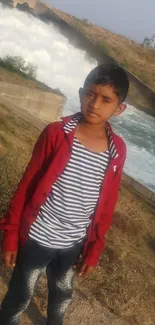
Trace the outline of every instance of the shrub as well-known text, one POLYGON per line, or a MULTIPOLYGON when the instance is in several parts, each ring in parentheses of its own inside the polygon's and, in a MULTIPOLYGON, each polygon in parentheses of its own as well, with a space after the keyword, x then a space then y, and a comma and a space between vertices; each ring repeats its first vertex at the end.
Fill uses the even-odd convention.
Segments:
POLYGON ((36 79, 37 75, 37 67, 35 64, 29 63, 31 62, 26 63, 23 57, 19 56, 12 56, 8 55, 3 58, 0 58, 0 66, 1 66, 11 71, 13 71, 21 74, 21 75, 30 79, 36 79))

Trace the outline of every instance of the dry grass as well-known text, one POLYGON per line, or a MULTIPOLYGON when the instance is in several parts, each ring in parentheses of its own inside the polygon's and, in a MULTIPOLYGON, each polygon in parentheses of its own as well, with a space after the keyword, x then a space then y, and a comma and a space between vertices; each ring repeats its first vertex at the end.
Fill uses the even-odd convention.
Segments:
POLYGON ((130 324, 135 324, 144 325, 155 324, 155 312, 154 308, 155 298, 155 218, 155 212, 144 202, 128 189, 122 186, 120 191, 120 195, 113 221, 113 225, 107 236, 107 245, 100 262, 100 265, 90 280, 82 280, 80 285, 82 292, 88 293, 91 292, 100 304, 107 307, 118 317, 130 324))
POLYGON ((22 174, 26 164, 28 161, 35 141, 39 134, 38 129, 34 127, 26 121, 14 114, 7 108, 0 105, 0 194, 0 215, 2 215, 6 208, 8 204, 10 198, 22 174))
POLYGON ((77 29, 81 31, 88 38, 94 43, 99 45, 100 48, 108 55, 112 57, 126 68, 135 75, 146 84, 153 90, 155 91, 155 50, 145 48, 141 45, 120 35, 114 33, 110 31, 90 23, 86 20, 81 20, 73 16, 67 14, 57 9, 52 8, 53 11, 62 18, 77 29))

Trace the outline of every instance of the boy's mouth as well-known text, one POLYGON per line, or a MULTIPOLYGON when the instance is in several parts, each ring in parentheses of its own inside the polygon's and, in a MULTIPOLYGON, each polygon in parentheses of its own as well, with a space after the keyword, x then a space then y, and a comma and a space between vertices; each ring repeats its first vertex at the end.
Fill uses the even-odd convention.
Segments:
POLYGON ((92 111, 87 111, 87 114, 90 116, 95 116, 93 117, 99 116, 96 112, 92 111))

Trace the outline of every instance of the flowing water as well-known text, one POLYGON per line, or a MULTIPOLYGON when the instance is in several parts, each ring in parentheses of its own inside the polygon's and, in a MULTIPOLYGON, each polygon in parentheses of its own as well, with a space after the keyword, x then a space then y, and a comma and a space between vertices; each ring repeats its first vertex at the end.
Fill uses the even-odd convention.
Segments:
MULTIPOLYGON (((25 60, 36 64, 38 68, 37 72, 37 76, 39 80, 54 88, 58 88, 68 97, 63 114, 70 114, 79 110, 78 91, 88 73, 97 63, 93 60, 88 59, 88 55, 84 51, 77 49, 70 44, 67 38, 62 35, 57 28, 51 24, 47 24, 32 16, 14 9, 3 8, 0 3, 0 57, 10 54, 24 57, 25 60)), ((116 132, 124 138, 126 142, 128 150, 127 160, 125 166, 125 171, 139 181, 155 191, 155 118, 148 115, 132 106, 128 106, 127 110, 120 118, 112 119, 112 124, 116 132)))

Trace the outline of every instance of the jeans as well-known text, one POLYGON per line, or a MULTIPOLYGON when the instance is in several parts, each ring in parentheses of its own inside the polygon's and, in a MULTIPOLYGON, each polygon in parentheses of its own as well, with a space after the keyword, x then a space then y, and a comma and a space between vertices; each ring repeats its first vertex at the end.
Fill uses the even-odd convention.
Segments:
POLYGON ((23 248, 19 248, 16 264, 9 285, 8 291, 1 305, 0 314, 0 325, 18 325, 20 321, 20 317, 22 313, 28 306, 33 296, 35 287, 38 279, 42 273, 46 270, 46 272, 48 283, 48 292, 47 325, 62 325, 63 323, 64 314, 70 303, 72 296, 74 271, 72 266, 76 261, 80 254, 81 244, 76 244, 74 247, 66 249, 54 249, 45 247, 38 244, 34 240, 29 240, 23 248))

